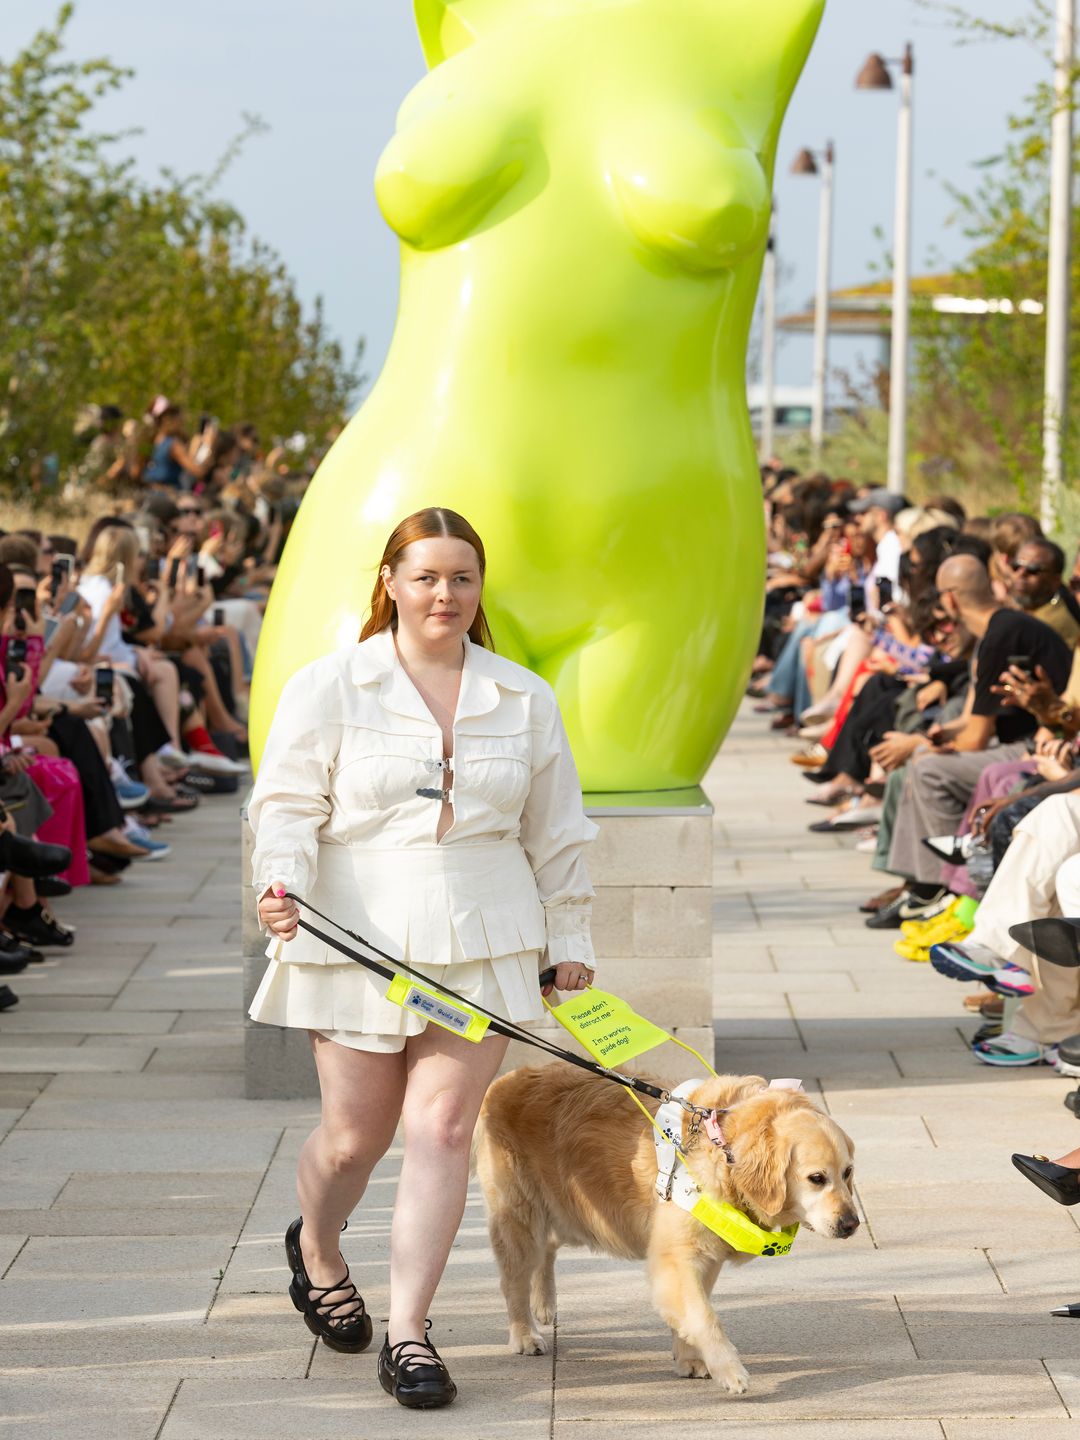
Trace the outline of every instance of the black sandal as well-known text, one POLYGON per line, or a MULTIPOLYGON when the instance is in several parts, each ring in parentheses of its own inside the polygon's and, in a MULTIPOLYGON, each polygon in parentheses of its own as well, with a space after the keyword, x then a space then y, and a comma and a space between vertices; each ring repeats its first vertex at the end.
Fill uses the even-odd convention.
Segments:
POLYGON ((382 1388, 400 1404, 408 1408, 427 1409, 449 1405, 457 1397, 457 1389, 435 1347, 426 1337, 432 1323, 429 1318, 425 1323, 425 1338, 416 1340, 407 1340, 391 1346, 387 1335, 378 1358, 378 1376, 382 1388), (430 1358, 405 1352, 411 1346, 419 1346, 429 1352, 430 1358))
POLYGON ((303 1220, 300 1216, 289 1227, 285 1236, 285 1248, 292 1275, 289 1293, 295 1308, 302 1313, 308 1329, 333 1350, 345 1353, 360 1353, 367 1349, 372 1340, 373 1326, 362 1297, 351 1280, 346 1266, 344 1278, 327 1287, 314 1287, 306 1272, 299 1240, 303 1220), (329 1303, 326 1296, 339 1291, 345 1292, 344 1297, 329 1303), (343 1307, 353 1307, 342 1313, 343 1307))

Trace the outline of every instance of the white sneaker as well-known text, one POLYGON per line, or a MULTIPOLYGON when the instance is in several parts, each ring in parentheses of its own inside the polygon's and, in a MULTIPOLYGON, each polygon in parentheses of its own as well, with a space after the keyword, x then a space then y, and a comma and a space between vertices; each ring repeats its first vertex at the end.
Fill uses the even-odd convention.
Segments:
POLYGON ((222 754, 209 754, 199 751, 192 751, 188 763, 193 768, 201 770, 205 773, 226 776, 239 776, 247 773, 247 765, 238 761, 234 761, 222 754))
POLYGON ((159 759, 168 767, 179 770, 189 768, 193 762, 192 756, 178 749, 171 742, 167 742, 156 752, 159 759))

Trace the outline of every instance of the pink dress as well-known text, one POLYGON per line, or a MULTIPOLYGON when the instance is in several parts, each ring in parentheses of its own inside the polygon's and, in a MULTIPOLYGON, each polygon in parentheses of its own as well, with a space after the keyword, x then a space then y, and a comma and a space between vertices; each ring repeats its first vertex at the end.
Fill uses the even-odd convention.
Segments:
MULTIPOLYGON (((27 773, 52 807, 53 815, 36 831, 36 838, 44 842, 69 846, 73 859, 60 876, 75 887, 90 884, 82 788, 78 772, 72 763, 64 758, 36 755, 27 773)), ((34 682, 34 689, 20 708, 17 719, 29 714, 44 654, 44 646, 41 636, 26 636, 27 660, 34 682)), ((9 637, 3 635, 0 639, 0 706, 6 703, 6 665, 9 637)), ((0 753, 9 753, 12 749, 9 734, 0 737, 0 753)))

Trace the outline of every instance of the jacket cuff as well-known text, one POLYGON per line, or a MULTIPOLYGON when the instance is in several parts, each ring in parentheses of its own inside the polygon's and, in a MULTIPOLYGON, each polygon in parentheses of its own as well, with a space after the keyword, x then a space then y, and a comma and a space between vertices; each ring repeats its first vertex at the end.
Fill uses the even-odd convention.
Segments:
POLYGON ((578 963, 595 970, 596 962, 591 936, 591 902, 586 901, 546 909, 547 943, 547 964, 578 963))

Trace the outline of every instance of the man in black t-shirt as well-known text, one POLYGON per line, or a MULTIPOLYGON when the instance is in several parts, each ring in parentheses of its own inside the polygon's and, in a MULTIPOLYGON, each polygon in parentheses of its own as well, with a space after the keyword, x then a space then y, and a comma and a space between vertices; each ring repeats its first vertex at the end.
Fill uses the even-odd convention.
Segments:
POLYGON ((938 569, 937 584, 943 611, 976 638, 972 680, 963 713, 955 720, 928 733, 932 746, 918 752, 908 764, 904 788, 893 832, 888 869, 907 881, 907 908, 931 909, 944 898, 940 859, 922 843, 924 838, 955 833, 981 774, 986 766, 1025 755, 1037 726, 1033 715, 1007 704, 991 691, 1012 660, 1033 671, 1040 665, 1058 693, 1066 689, 1072 665, 1072 652, 1053 630, 1030 615, 1002 607, 994 597, 986 567, 974 556, 956 555, 938 569))

